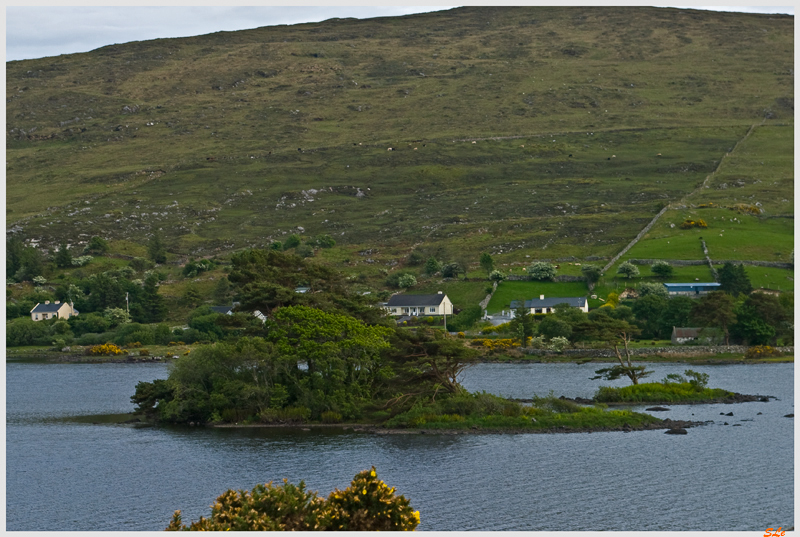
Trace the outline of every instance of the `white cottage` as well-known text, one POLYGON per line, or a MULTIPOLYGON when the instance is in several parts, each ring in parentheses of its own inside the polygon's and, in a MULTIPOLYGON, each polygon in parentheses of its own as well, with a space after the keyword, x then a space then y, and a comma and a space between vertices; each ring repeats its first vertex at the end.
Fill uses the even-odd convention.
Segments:
POLYGON ((440 291, 436 294, 430 295, 421 295, 399 294, 392 296, 385 307, 391 316, 429 316, 453 315, 453 304, 447 296, 440 291))

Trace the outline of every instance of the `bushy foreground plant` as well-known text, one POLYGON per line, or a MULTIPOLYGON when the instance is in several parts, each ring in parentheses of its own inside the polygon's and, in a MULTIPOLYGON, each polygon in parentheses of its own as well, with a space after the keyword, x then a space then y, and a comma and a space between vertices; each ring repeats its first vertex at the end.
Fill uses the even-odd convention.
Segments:
POLYGON ((344 490, 335 489, 326 499, 318 497, 316 492, 307 491, 303 481, 297 487, 285 479, 282 486, 273 486, 271 481, 265 485, 258 485, 251 491, 226 491, 213 503, 211 518, 202 518, 186 527, 182 522, 180 511, 176 511, 167 531, 299 531, 322 530, 365 531, 385 531, 414 530, 420 522, 419 512, 412 510, 408 500, 377 478, 374 466, 370 471, 362 471, 355 476, 349 487, 344 490))

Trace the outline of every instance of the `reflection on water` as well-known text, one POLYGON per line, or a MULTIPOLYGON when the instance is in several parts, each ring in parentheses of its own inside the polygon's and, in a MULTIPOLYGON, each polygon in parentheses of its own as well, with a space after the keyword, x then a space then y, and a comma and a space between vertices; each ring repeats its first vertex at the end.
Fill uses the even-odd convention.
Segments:
MULTIPOLYGON (((344 488, 358 471, 375 464, 381 478, 404 494, 423 517, 419 530, 717 530, 763 531, 766 527, 793 526, 793 420, 782 416, 793 412, 792 364, 691 367, 711 375, 710 386, 779 397, 768 403, 674 406, 660 417, 714 422, 681 436, 666 435, 661 431, 550 435, 373 435, 337 430, 225 429, 170 427, 136 429, 125 426, 100 426, 52 421, 53 417, 81 414, 126 412, 132 409, 129 398, 137 381, 167 377, 164 365, 118 364, 91 365, 11 364, 7 366, 7 530, 162 530, 176 508, 183 510, 185 522, 207 514, 214 498, 228 488, 250 489, 257 483, 290 479, 326 495, 335 487, 344 488)), ((468 370, 463 381, 466 387, 520 398, 553 391, 558 395, 590 397, 600 382, 588 380, 597 364, 483 364, 468 370)), ((684 366, 658 364, 653 379, 684 370, 684 366)))

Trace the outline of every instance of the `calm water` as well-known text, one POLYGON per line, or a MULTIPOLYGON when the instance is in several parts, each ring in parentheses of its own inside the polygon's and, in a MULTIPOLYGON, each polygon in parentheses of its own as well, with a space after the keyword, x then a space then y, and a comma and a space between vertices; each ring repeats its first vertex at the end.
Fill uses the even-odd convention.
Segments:
MULTIPOLYGON (((679 437, 661 432, 448 436, 442 435, 380 436, 341 432, 203 429, 186 427, 134 429, 126 426, 68 423, 59 418, 82 414, 126 412, 132 410, 129 398, 137 381, 167 377, 167 368, 160 364, 59 365, 61 364, 7 364, 6 493, 8 530, 162 530, 176 509, 182 509, 185 523, 208 514, 211 501, 228 488, 251 489, 255 484, 287 478, 326 495, 335 487, 344 488, 358 471, 375 464, 380 477, 403 494, 422 512, 420 530, 618 530, 715 530, 764 531, 766 527, 794 526, 793 419, 782 416, 793 412, 793 364, 693 367, 710 375, 710 386, 779 397, 778 401, 732 405, 675 406, 659 417, 715 421, 679 437)), ((590 380, 595 364, 483 364, 468 370, 462 382, 471 390, 483 390, 513 397, 545 396, 552 388, 557 395, 590 397, 600 382, 590 380)), ((686 368, 679 365, 655 365, 654 381, 686 368)))

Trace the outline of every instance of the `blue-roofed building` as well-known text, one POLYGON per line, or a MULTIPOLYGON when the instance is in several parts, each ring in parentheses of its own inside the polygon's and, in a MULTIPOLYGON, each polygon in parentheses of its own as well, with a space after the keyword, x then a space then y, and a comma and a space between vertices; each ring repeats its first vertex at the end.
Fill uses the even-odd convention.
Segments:
POLYGON ((530 311, 531 314, 547 314, 555 312, 555 306, 565 303, 572 307, 574 307, 588 313, 588 303, 586 297, 551 297, 546 299, 544 295, 540 295, 540 297, 524 301, 524 307, 522 301, 512 301, 510 304, 512 311, 522 306, 530 311))
POLYGON ((717 283, 667 283, 663 284, 666 288, 670 297, 675 296, 684 296, 697 297, 702 296, 710 292, 719 290, 721 284, 717 283))

